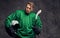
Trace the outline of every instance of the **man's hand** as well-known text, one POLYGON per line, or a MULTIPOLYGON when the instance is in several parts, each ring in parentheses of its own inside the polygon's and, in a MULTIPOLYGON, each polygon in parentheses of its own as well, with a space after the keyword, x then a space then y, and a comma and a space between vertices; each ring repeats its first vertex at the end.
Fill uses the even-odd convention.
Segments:
POLYGON ((39 28, 35 25, 33 26, 33 30, 38 36, 40 33, 40 28, 39 28))

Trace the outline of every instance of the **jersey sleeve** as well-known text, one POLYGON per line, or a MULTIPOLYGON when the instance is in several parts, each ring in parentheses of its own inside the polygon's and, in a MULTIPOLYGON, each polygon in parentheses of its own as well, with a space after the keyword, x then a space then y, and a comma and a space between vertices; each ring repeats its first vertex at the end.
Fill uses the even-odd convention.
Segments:
POLYGON ((42 29, 42 22, 40 17, 38 16, 36 21, 36 25, 40 28, 40 32, 42 29))
POLYGON ((5 23, 5 27, 9 28, 10 27, 12 26, 10 25, 13 19, 14 21, 16 18, 16 13, 15 12, 11 12, 13 13, 11 14, 6 18, 5 23))

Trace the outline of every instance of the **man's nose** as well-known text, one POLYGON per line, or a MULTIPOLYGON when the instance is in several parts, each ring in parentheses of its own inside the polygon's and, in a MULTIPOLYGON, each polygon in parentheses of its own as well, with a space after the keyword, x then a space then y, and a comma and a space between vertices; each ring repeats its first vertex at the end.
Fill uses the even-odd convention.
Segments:
POLYGON ((29 8, 26 10, 29 11, 29 8))

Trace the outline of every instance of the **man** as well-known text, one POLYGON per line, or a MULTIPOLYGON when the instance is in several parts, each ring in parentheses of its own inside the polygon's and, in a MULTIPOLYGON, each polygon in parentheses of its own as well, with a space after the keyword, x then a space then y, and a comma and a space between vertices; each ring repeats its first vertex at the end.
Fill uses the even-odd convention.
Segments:
POLYGON ((25 10, 16 10, 15 12, 8 16, 8 17, 5 22, 5 25, 7 29, 11 32, 12 36, 14 36, 14 38, 35 38, 35 35, 40 33, 38 29, 40 29, 41 32, 42 26, 41 20, 38 15, 36 21, 35 19, 36 15, 34 11, 33 13, 34 5, 34 3, 32 2, 28 2, 26 5, 26 6, 25 10), (15 22, 12 23, 13 20, 17 21, 16 20, 19 22, 16 24, 14 24, 15 22), (15 25, 15 26, 14 27, 14 25, 15 25))

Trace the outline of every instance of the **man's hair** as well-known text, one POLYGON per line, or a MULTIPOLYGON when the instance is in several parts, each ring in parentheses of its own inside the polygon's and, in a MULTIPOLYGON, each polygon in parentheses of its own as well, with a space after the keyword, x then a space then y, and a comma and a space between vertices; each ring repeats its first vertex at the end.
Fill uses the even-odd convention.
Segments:
POLYGON ((26 5, 28 4, 34 8, 34 6, 35 6, 33 2, 28 2, 26 5))

